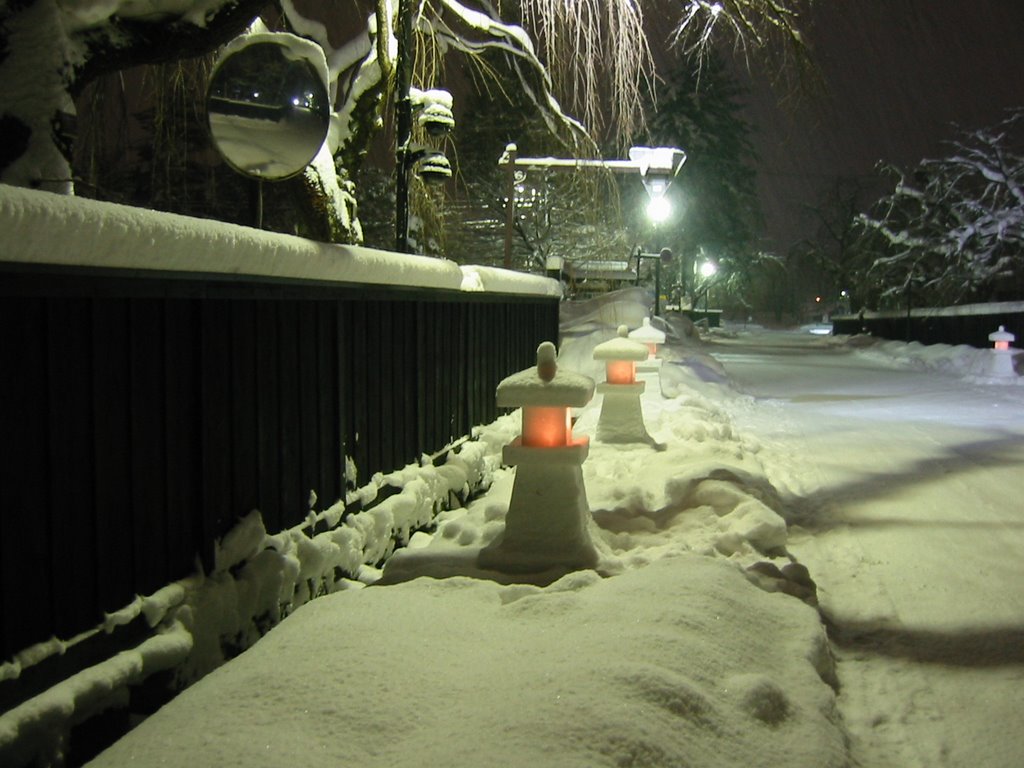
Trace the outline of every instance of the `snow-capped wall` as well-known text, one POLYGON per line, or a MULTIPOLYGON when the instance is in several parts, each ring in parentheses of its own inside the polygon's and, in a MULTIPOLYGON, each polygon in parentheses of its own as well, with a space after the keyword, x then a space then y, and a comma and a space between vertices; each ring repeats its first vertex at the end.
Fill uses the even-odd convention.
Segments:
POLYGON ((0 184, 0 261, 40 264, 248 276, 442 289, 561 296, 559 282, 547 278, 493 269, 485 269, 486 279, 466 281, 465 273, 454 261, 345 245, 323 243, 243 226, 9 186, 0 184))

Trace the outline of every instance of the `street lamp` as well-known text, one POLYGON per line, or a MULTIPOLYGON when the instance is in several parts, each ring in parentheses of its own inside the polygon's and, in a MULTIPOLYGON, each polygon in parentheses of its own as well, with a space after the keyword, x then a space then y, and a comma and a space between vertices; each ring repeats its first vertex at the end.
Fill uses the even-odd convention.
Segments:
POLYGON ((666 221, 671 213, 671 206, 667 198, 663 195, 658 197, 652 197, 649 201, 646 211, 649 219, 656 224, 666 221))
POLYGON ((511 269, 511 248, 513 227, 515 220, 515 185, 527 171, 540 169, 552 171, 575 171, 587 168, 597 168, 616 173, 640 173, 642 181, 651 199, 647 212, 652 218, 668 216, 670 208, 664 194, 688 157, 682 149, 667 147, 630 147, 628 160, 613 160, 570 158, 519 158, 515 144, 508 144, 503 154, 498 161, 498 166, 506 168, 506 216, 504 266, 511 269))

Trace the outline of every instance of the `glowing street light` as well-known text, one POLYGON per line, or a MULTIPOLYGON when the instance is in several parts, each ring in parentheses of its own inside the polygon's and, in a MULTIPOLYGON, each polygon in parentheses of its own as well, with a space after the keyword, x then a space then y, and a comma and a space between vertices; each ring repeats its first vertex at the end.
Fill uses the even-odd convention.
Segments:
POLYGON ((686 151, 672 147, 630 147, 628 160, 612 160, 577 158, 518 158, 516 144, 509 143, 497 164, 506 169, 506 216, 504 266, 511 269, 511 248, 516 206, 515 185, 529 170, 562 171, 576 171, 586 168, 601 169, 616 173, 639 173, 650 198, 648 214, 652 221, 663 221, 671 212, 671 207, 664 195, 686 160, 686 151))
POLYGON ((699 271, 705 282, 704 290, 705 306, 704 316, 710 329, 709 300, 709 294, 711 285, 709 280, 717 274, 718 268, 716 263, 710 260, 706 260, 699 266, 699 271))
POLYGON ((660 196, 650 198, 646 211, 648 218, 655 224, 661 223, 667 220, 672 212, 671 205, 665 196, 660 196))

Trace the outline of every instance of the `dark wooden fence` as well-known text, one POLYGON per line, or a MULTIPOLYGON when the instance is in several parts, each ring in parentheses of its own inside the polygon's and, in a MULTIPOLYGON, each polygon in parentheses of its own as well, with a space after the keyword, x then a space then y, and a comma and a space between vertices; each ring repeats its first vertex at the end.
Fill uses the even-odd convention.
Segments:
POLYGON ((0 270, 0 400, 3 454, 0 460, 0 659, 53 635, 66 638, 100 623, 102 615, 193 571, 197 558, 210 567, 214 542, 242 515, 258 507, 270 532, 299 524, 309 512, 310 491, 317 493, 319 510, 345 495, 345 457, 355 460, 360 482, 410 463, 495 418, 494 389, 503 376, 532 364, 540 341, 557 340, 558 302, 552 298, 298 281, 7 265, 0 270))
POLYGON ((979 348, 992 348, 987 336, 1001 325, 1016 335, 1018 342, 1024 342, 1024 304, 1014 303, 930 309, 870 313, 863 316, 836 316, 832 318, 834 334, 852 335, 864 332, 883 339, 909 342, 914 341, 924 344, 970 345, 979 348))

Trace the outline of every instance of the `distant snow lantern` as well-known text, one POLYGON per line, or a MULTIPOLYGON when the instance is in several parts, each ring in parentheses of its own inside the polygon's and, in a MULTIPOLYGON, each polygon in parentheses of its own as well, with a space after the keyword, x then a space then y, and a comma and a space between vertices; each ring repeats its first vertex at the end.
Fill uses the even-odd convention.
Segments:
POLYGON ((988 335, 988 339, 994 343, 994 349, 1004 351, 1009 350, 1012 342, 1015 341, 1015 335, 1005 330, 1005 326, 1000 325, 996 331, 988 335))
POLYGON ((993 342, 993 356, 990 363, 990 375, 997 376, 1016 376, 1013 360, 1013 352, 1010 345, 1015 339, 1015 335, 1005 330, 1004 326, 1000 325, 996 331, 988 335, 988 339, 993 342))
POLYGON ((624 324, 618 327, 617 337, 596 346, 593 353, 594 359, 606 361, 606 382, 598 385, 597 389, 603 396, 601 411, 597 428, 597 438, 600 442, 615 443, 628 443, 639 442, 653 444, 653 440, 646 430, 643 420, 640 398, 646 386, 645 382, 637 382, 635 378, 635 367, 637 362, 647 360, 649 351, 644 344, 628 338, 628 329, 624 324))
POLYGON ((517 467, 504 531, 496 541, 480 552, 479 566, 504 572, 536 573, 554 569, 590 568, 596 564, 597 554, 588 531, 589 511, 581 468, 589 452, 587 437, 574 438, 571 429, 571 409, 585 406, 593 397, 595 381, 584 375, 558 369, 554 344, 544 341, 537 350, 537 365, 507 377, 497 386, 496 397, 498 407, 522 407, 522 435, 503 449, 503 462, 517 467))
POLYGON ((649 317, 644 317, 641 326, 628 333, 628 338, 646 345, 649 351, 648 359, 652 360, 656 357, 658 346, 665 343, 666 337, 665 333, 653 327, 649 317))

